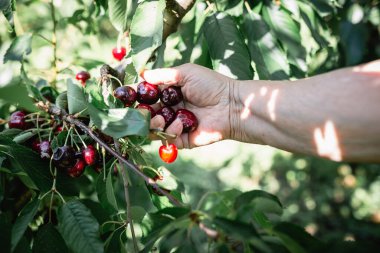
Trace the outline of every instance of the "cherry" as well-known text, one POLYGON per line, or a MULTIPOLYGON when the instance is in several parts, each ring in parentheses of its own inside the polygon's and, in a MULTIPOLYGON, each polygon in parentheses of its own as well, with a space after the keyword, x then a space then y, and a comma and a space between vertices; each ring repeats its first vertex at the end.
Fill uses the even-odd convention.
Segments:
POLYGON ((10 119, 8 123, 9 128, 15 128, 24 130, 28 128, 28 125, 26 121, 25 120, 25 113, 21 111, 16 111, 11 114, 10 119))
POLYGON ((122 101, 125 106, 125 107, 129 107, 133 105, 136 102, 137 96, 136 92, 132 87, 128 86, 122 86, 117 88, 116 88, 113 93, 113 95, 117 98, 122 101))
POLYGON ((55 132, 56 135, 63 131, 63 129, 64 129, 62 125, 60 125, 56 127, 55 132))
POLYGON ((160 91, 157 85, 151 84, 147 82, 144 81, 144 82, 139 83, 137 87, 137 100, 139 103, 151 105, 157 102, 160 96, 160 91))
POLYGON ((63 168, 67 168, 72 167, 75 163, 75 151, 73 147, 69 146, 61 146, 63 147, 58 147, 58 148, 54 150, 53 157, 53 162, 56 167, 63 168))
POLYGON ((181 121, 183 125, 183 133, 186 133, 194 131, 198 126, 198 121, 195 115, 190 111, 186 109, 178 109, 176 113, 175 118, 179 118, 181 121))
POLYGON ((177 157, 178 151, 177 147, 173 144, 170 144, 166 145, 162 145, 159 149, 159 154, 162 160, 167 163, 171 163, 175 161, 177 157))
POLYGON ((37 139, 35 139, 32 143, 32 150, 34 150, 34 151, 39 153, 40 151, 40 141, 37 139))
POLYGON ((90 72, 85 71, 81 71, 76 74, 76 79, 79 81, 81 81, 83 88, 85 85, 87 80, 91 77, 89 73, 90 72))
POLYGON ((67 172, 70 177, 75 178, 81 176, 83 173, 86 165, 85 161, 81 159, 77 159, 75 164, 74 166, 67 169, 67 172))
POLYGON ((124 57, 126 54, 126 48, 124 47, 119 47, 121 48, 115 47, 117 48, 113 48, 112 53, 114 58, 118 60, 119 61, 121 61, 124 57))
POLYGON ((47 140, 43 141, 39 144, 39 151, 41 158, 50 158, 52 152, 50 144, 51 143, 47 140))
POLYGON ((156 115, 156 113, 153 108, 149 105, 145 104, 138 104, 136 108, 139 109, 144 109, 149 111, 151 115, 151 119, 152 118, 156 115))
POLYGON ((164 106, 156 112, 156 115, 162 115, 165 121, 165 128, 167 127, 174 121, 175 117, 175 111, 171 107, 165 106, 164 106))
POLYGON ((98 155, 96 150, 92 145, 88 145, 86 149, 85 147, 82 151, 82 156, 87 165, 92 165, 96 163, 98 159, 98 155))
POLYGON ((161 91, 161 97, 160 95, 161 102, 168 106, 172 106, 176 105, 182 101, 183 100, 183 96, 181 90, 181 88, 176 86, 171 86, 167 88, 166 88, 161 91))

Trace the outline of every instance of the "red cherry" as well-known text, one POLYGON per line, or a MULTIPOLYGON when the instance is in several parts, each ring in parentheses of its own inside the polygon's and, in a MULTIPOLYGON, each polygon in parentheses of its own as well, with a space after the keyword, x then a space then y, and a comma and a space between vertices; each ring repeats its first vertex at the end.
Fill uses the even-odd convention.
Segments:
POLYGON ((85 147, 82 151, 82 156, 87 165, 91 165, 95 164, 98 160, 98 157, 96 149, 91 145, 88 145, 86 149, 85 147))
POLYGON ((144 81, 144 82, 139 83, 137 87, 137 100, 139 103, 151 105, 155 103, 159 100, 160 95, 160 91, 158 87, 158 85, 151 84, 147 82, 144 81))
POLYGON ((11 114, 10 119, 8 123, 9 128, 16 128, 24 130, 28 128, 28 125, 25 120, 25 113, 21 111, 16 111, 11 114))
POLYGON ((137 96, 136 91, 130 86, 122 86, 117 88, 116 88, 113 93, 114 97, 115 97, 122 101, 125 107, 129 107, 133 105, 135 103, 137 96))
POLYGON ((63 131, 63 127, 64 126, 60 125, 56 127, 55 132, 56 135, 63 131))
POLYGON ((145 104, 138 104, 136 108, 139 109, 143 109, 148 110, 151 114, 151 118, 153 118, 156 114, 156 113, 153 108, 149 105, 145 104))
POLYGON ((126 54, 126 48, 124 47, 117 48, 117 47, 112 50, 113 57, 119 61, 121 61, 124 57, 126 54))
POLYGON ((67 172, 70 177, 75 178, 81 176, 83 174, 86 164, 82 159, 78 159, 73 167, 69 168, 67 171, 67 172))
POLYGON ((160 99, 162 103, 168 106, 172 106, 176 105, 182 101, 183 99, 183 95, 181 91, 181 88, 176 86, 171 86, 167 88, 166 88, 161 91, 161 94, 160 99))
POLYGON ((33 150, 38 153, 40 152, 40 142, 38 138, 34 140, 32 144, 32 150, 33 150))
POLYGON ((80 71, 82 72, 78 72, 76 75, 76 79, 79 81, 81 81, 83 87, 84 87, 87 80, 91 77, 89 73, 90 72, 84 71, 80 71))
POLYGON ((191 111, 184 109, 178 109, 176 113, 176 114, 175 118, 179 118, 181 121, 183 125, 183 133, 186 133, 194 131, 198 126, 198 121, 196 117, 191 111))
POLYGON ((167 163, 171 163, 175 161, 177 157, 178 151, 177 147, 173 144, 170 144, 166 145, 162 145, 159 149, 159 154, 162 160, 167 163))
POLYGON ((156 115, 162 115, 165 121, 165 128, 166 128, 174 121, 175 117, 175 111, 171 107, 165 106, 164 106, 156 112, 156 115))

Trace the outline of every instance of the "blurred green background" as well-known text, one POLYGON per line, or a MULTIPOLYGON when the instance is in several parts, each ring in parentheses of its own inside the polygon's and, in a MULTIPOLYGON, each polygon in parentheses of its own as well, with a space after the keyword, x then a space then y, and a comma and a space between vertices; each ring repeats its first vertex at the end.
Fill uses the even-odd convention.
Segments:
MULTIPOLYGON (((286 208, 283 219, 305 227, 307 231, 321 239, 331 240, 340 239, 371 238, 379 240, 380 236, 380 165, 368 164, 338 163, 312 157, 296 155, 263 146, 239 143, 231 141, 225 141, 208 146, 191 150, 181 150, 178 159, 174 164, 167 166, 178 179, 184 183, 187 200, 195 206, 206 192, 235 188, 245 191, 255 189, 262 189, 278 196, 286 208)), ((66 78, 74 78, 76 71, 87 69, 93 77, 99 77, 100 64, 107 63, 115 66, 119 64, 112 58, 111 49, 116 46, 118 34, 109 21, 103 9, 96 6, 91 1, 69 0, 55 0, 58 21, 57 28, 58 66, 60 70, 57 79, 58 88, 63 91, 66 78)), ((43 39, 52 37, 52 25, 49 1, 24 0, 17 2, 14 20, 17 34, 32 32, 34 34, 32 42, 32 51, 26 59, 25 69, 31 79, 47 86, 54 78, 52 70, 53 52, 52 46, 43 39)), ((3 64, 2 59, 14 36, 9 27, 5 18, 0 15, 0 85, 5 84, 15 76, 19 75, 20 63, 11 63, 3 64)), ((178 33, 169 37, 164 53, 164 61, 157 64, 162 65, 180 64, 182 59, 183 45, 178 33)), ((367 48, 365 43, 357 50, 362 50, 359 62, 378 57, 380 53, 378 31, 374 36, 367 33, 365 37, 375 41, 370 43, 377 46, 373 48, 367 48)), ((358 21, 356 28, 361 29, 361 20, 365 17, 359 4, 375 2, 374 7, 378 7, 377 1, 352 1, 344 13, 358 21)), ((153 143, 143 148, 150 152, 157 166, 163 165, 157 154, 159 143, 153 143)), ((330 68, 340 67, 356 62, 345 62, 341 60, 331 64, 330 68)), ((373 22, 380 22, 379 10, 370 11, 373 22)), ((350 32, 347 40, 342 39, 340 43, 343 48, 350 48, 350 32)), ((194 51, 192 55, 192 61, 202 60, 197 58, 198 53, 194 51)), ((360 38, 355 38, 352 43, 361 43, 360 38)), ((5 113, 1 112, 0 117, 4 117, 5 113)))

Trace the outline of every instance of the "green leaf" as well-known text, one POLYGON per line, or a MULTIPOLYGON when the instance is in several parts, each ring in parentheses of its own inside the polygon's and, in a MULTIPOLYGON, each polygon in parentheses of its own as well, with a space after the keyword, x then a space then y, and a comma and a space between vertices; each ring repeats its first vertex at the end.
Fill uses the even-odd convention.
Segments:
POLYGON ((276 196, 260 190, 251 190, 253 191, 246 192, 242 194, 236 198, 234 206, 236 210, 238 210, 245 206, 249 206, 255 211, 259 211, 265 213, 272 213, 276 214, 281 215, 283 210, 281 202, 280 202, 276 196))
POLYGON ((9 103, 25 109, 29 111, 36 111, 37 108, 35 106, 32 99, 30 98, 28 94, 28 90, 26 86, 22 84, 21 78, 17 78, 13 80, 8 84, 4 86, 0 87, 0 102, 5 103, 9 103))
POLYGON ((290 223, 282 222, 273 227, 272 232, 277 236, 283 241, 285 247, 292 253, 321 252, 317 249, 323 245, 323 244, 315 238, 309 234, 302 228, 290 223))
POLYGON ((225 218, 219 217, 217 217, 213 219, 213 223, 217 226, 216 227, 222 230, 227 234, 232 237, 239 240, 248 240, 255 237, 258 237, 258 234, 253 225, 249 225, 245 223, 243 223, 239 221, 230 220, 225 218))
POLYGON ((280 80, 289 79, 290 69, 286 54, 282 49, 268 27, 266 23, 262 20, 261 16, 253 12, 250 12, 244 15, 244 23, 245 33, 248 38, 248 46, 251 58, 255 63, 257 72, 261 80, 280 80))
POLYGON ((46 223, 48 224, 44 225, 38 229, 36 236, 34 238, 33 249, 33 253, 65 253, 69 252, 68 248, 65 243, 62 237, 52 223, 46 223))
POLYGON ((25 232, 28 226, 28 225, 33 219, 37 211, 40 204, 40 200, 37 198, 35 198, 27 204, 21 211, 15 222, 15 223, 12 229, 11 249, 14 250, 25 232))
MULTIPOLYGON (((70 114, 73 114, 81 112, 86 110, 87 108, 87 103, 85 95, 83 89, 79 84, 75 83, 70 79, 68 79, 67 82, 67 89, 68 109, 70 114)), ((86 115, 82 113, 81 113, 81 115, 86 115)))
POLYGON ((291 13, 287 10, 280 6, 278 6, 270 2, 269 5, 264 5, 262 9, 263 13, 263 18, 268 24, 271 28, 276 36, 280 41, 286 50, 287 52, 289 62, 295 66, 304 73, 307 71, 306 60, 306 51, 302 44, 301 37, 300 24, 292 18, 291 13))
POLYGON ((149 133, 150 116, 147 110, 139 110, 131 108, 122 108, 110 109, 107 111, 103 111, 98 109, 90 103, 89 106, 89 111, 91 119, 96 126, 104 133, 115 138, 119 138, 130 135, 136 135, 145 136, 149 133))
POLYGON ((4 212, 0 214, 0 243, 2 251, 2 252, 6 253, 10 252, 11 248, 11 234, 12 228, 11 219, 10 215, 7 215, 10 213, 4 213, 4 212))
POLYGON ((127 27, 127 23, 128 11, 131 7, 131 1, 125 0, 108 0, 108 8, 109 12, 110 20, 112 24, 115 28, 117 30, 120 32, 124 32, 125 31, 127 27))
POLYGON ((234 189, 222 192, 212 192, 206 193, 206 194, 201 200, 202 202, 198 204, 200 210, 203 210, 208 213, 208 214, 213 216, 230 217, 234 215, 234 210, 233 206, 235 199, 242 193, 239 191, 234 189))
POLYGON ((367 50, 366 45, 365 47, 368 37, 368 31, 365 24, 361 23, 357 24, 353 24, 347 21, 343 21, 345 22, 341 22, 340 27, 341 43, 343 47, 345 57, 345 61, 346 65, 352 66, 357 64, 363 61, 365 54, 367 50))
POLYGON ((163 16, 163 12, 165 8, 165 1, 161 0, 148 0, 150 1, 145 1, 139 4, 133 17, 130 30, 131 40, 132 56, 133 64, 137 72, 140 73, 144 68, 149 59, 151 58, 153 53, 162 43, 163 25, 164 21, 163 16))
POLYGON ((253 70, 251 66, 251 61, 248 49, 244 42, 243 38, 232 17, 224 13, 215 13, 206 19, 203 28, 203 33, 206 39, 209 49, 214 69, 223 74, 232 78, 246 80, 253 80, 253 70))
POLYGON ((112 214, 113 213, 118 211, 118 207, 116 202, 115 195, 113 188, 112 179, 112 173, 113 169, 114 168, 110 169, 106 178, 106 180, 103 180, 103 174, 99 174, 97 181, 96 188, 99 201, 104 208, 112 214))
POLYGON ((24 56, 30 54, 31 52, 31 46, 32 34, 27 33, 18 37, 14 40, 13 41, 10 46, 6 52, 4 56, 4 64, 8 61, 17 61, 21 62, 22 61, 24 56))
POLYGON ((4 0, 0 1, 0 11, 2 11, 5 17, 9 23, 13 30, 14 30, 14 24, 13 13, 15 5, 15 0, 4 0))
POLYGON ((49 165, 47 161, 42 159, 34 152, 30 149, 21 145, 17 144, 7 137, 0 135, 0 151, 3 151, 7 156, 10 161, 11 165, 11 169, 13 173, 24 171, 30 178, 37 187, 40 190, 44 192, 50 190, 52 183, 52 179, 51 175, 49 171, 49 165))
POLYGON ((66 243, 72 251, 78 253, 82 252, 103 253, 104 251, 104 247, 99 237, 99 224, 88 209, 80 202, 76 200, 73 200, 68 202, 59 208, 58 212, 59 230, 66 243))

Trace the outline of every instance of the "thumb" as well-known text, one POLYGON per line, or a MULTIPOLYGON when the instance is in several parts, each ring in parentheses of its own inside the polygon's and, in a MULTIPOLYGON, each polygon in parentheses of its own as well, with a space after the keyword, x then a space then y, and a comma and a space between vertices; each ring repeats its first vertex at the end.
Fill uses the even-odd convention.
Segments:
POLYGON ((176 84, 180 84, 181 80, 181 76, 179 70, 175 68, 161 68, 163 69, 146 70, 141 73, 142 78, 149 83, 158 85, 161 84, 171 84, 169 85, 176 84))

